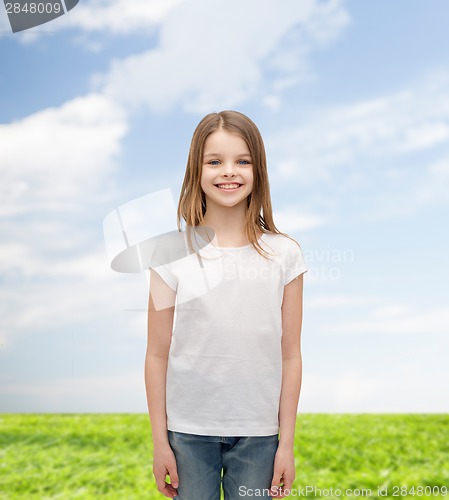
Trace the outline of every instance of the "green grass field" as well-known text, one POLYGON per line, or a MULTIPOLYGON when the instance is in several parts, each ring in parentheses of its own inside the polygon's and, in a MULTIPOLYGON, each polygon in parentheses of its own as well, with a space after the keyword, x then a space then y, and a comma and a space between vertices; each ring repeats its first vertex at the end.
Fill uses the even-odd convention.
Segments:
MULTIPOLYGON (((167 499, 157 491, 152 472, 152 441, 149 419, 146 414, 0 414, 0 499, 91 499, 99 497, 107 499, 167 499)), ((449 488, 449 414, 299 414, 295 441, 296 477, 293 488, 298 489, 287 498, 352 498, 356 497, 383 498, 443 498, 443 487, 449 488), (387 487, 386 495, 379 496, 377 487, 387 487), (425 486, 428 492, 433 489, 434 494, 426 495, 425 486), (346 489, 351 489, 353 495, 346 494, 346 489), (330 489, 341 491, 332 495, 330 489), (371 493, 362 490, 371 488, 371 493)))

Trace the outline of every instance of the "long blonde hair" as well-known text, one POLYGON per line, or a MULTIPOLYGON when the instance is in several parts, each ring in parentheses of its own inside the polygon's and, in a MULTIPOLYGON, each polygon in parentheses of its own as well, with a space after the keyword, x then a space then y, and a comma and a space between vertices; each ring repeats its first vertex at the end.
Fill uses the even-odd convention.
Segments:
POLYGON ((220 129, 239 134, 246 142, 252 159, 253 169, 253 190, 247 198, 245 229, 247 238, 260 255, 264 256, 261 252, 267 253, 258 243, 257 232, 277 234, 281 234, 291 239, 288 235, 279 231, 274 224, 273 218, 269 184, 265 149, 262 137, 255 123, 245 115, 232 109, 219 112, 207 114, 199 123, 194 131, 190 147, 184 180, 182 185, 177 214, 177 221, 178 231, 181 231, 181 220, 184 219, 186 226, 194 228, 204 224, 204 217, 206 210, 206 201, 205 194, 201 187, 201 183, 204 143, 209 135, 220 129))

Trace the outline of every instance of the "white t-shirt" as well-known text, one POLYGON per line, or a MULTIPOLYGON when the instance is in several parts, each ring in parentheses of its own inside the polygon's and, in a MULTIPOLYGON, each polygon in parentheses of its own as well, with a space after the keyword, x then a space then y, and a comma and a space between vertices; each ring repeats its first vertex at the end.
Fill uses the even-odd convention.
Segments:
POLYGON ((194 434, 222 436, 262 436, 278 434, 279 428, 278 416, 282 378, 282 352, 281 347, 282 325, 281 309, 284 286, 307 270, 301 249, 296 242, 278 234, 263 234, 259 242, 264 249, 274 255, 270 261, 261 256, 252 245, 234 248, 216 247, 199 239, 204 245, 196 247, 200 255, 178 251, 187 242, 185 232, 176 233, 164 244, 164 256, 156 253, 151 266, 171 288, 177 291, 174 326, 169 354, 166 383, 167 430, 194 434))

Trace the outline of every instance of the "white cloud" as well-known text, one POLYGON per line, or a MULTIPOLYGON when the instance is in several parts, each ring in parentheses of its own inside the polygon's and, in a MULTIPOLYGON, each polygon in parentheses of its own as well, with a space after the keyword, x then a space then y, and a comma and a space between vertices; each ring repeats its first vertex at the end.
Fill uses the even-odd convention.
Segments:
POLYGON ((75 27, 88 32, 109 32, 113 34, 132 34, 141 30, 144 34, 146 29, 151 28, 159 24, 167 16, 171 9, 187 0, 92 0, 88 2, 80 2, 69 14, 61 18, 61 28, 75 27))
POLYGON ((356 103, 319 109, 308 119, 308 123, 286 128, 264 139, 272 160, 270 178, 274 187, 287 185, 297 189, 308 190, 307 202, 321 207, 323 221, 332 222, 343 216, 339 212, 340 207, 346 207, 345 219, 368 221, 413 214, 426 205, 447 204, 448 200, 446 186, 448 181, 449 145, 449 71, 439 70, 431 73, 408 88, 392 94, 356 103), (315 186, 319 186, 320 195, 315 194, 315 186))
POLYGON ((327 310, 330 308, 335 308, 361 306, 374 304, 382 300, 378 297, 373 296, 373 297, 367 295, 362 297, 358 296, 337 295, 329 296, 318 295, 307 300, 307 308, 313 308, 327 310))
POLYGON ((0 208, 0 215, 7 216, 29 214, 37 210, 75 210, 80 203, 93 193, 104 196, 110 196, 103 189, 108 181, 108 177, 117 167, 116 159, 121 150, 121 141, 127 130, 126 118, 122 110, 106 97, 98 94, 91 94, 86 96, 75 98, 58 108, 48 108, 6 125, 0 125, 0 142, 3 146, 0 161, 1 195, 3 202, 0 208))
MULTIPOLYGON (((96 251, 90 248, 89 253, 72 255, 68 251, 66 236, 70 237, 70 231, 82 232, 77 228, 64 227, 61 223, 61 230, 57 239, 58 231, 48 231, 46 237, 30 225, 26 232, 31 238, 25 238, 23 234, 21 243, 19 236, 15 241, 2 243, 0 247, 0 272, 5 278, 14 276, 31 279, 44 276, 48 279, 59 278, 63 281, 74 277, 79 278, 84 282, 89 279, 98 282, 98 280, 105 277, 107 269, 107 261, 106 250, 103 246, 96 251), (32 240, 34 235, 34 242, 32 240)), ((80 242, 76 241, 78 234, 72 234, 71 249, 78 247, 80 242)))
POLYGON ((278 164, 274 174, 286 181, 308 186, 320 182, 334 183, 341 174, 341 170, 351 165, 357 166, 357 170, 366 171, 363 160, 367 158, 381 158, 387 155, 399 155, 433 147, 449 141, 449 72, 440 71, 429 75, 424 82, 416 83, 412 89, 398 92, 394 94, 352 104, 335 106, 317 111, 307 124, 283 130, 266 139, 266 143, 278 158, 278 164))
POLYGON ((444 122, 441 120, 437 120, 431 123, 417 124, 415 127, 405 131, 404 137, 401 143, 398 144, 398 151, 404 152, 415 151, 421 149, 427 149, 444 142, 447 142, 449 138, 449 124, 444 122))
POLYGON ((376 309, 372 312, 373 317, 384 318, 399 316, 406 314, 413 314, 413 309, 410 305, 406 304, 394 304, 392 305, 382 306, 376 309))
POLYGON ((287 233, 313 229, 322 225, 326 222, 323 217, 312 214, 308 214, 298 206, 287 206, 282 209, 274 211, 273 216, 276 226, 282 228, 282 231, 287 233))
MULTIPOLYGON (((90 321, 110 306, 120 308, 123 304, 123 286, 110 287, 115 274, 107 265, 107 256, 101 234, 104 205, 117 199, 118 191, 113 175, 118 168, 118 157, 121 151, 121 142, 127 130, 127 117, 121 108, 102 95, 91 94, 86 96, 75 98, 59 107, 48 108, 6 125, 0 125, 0 141, 2 148, 0 159, 0 182, 2 226, 3 237, 0 247, 0 270, 3 282, 0 301, 3 305, 1 338, 3 343, 11 343, 17 334, 77 322, 90 321), (100 224, 95 228, 90 227, 96 218, 100 224)), ((128 297, 135 297, 136 289, 129 286, 128 297)))
MULTIPOLYGON (((448 200, 447 191, 447 186, 449 186, 449 154, 440 159, 429 164, 427 169, 425 178, 421 182, 417 182, 414 187, 414 191, 411 195, 417 206, 424 206, 431 203, 438 203, 447 204, 448 200)), ((398 200, 400 203, 406 200, 398 200)))
MULTIPOLYGON (((78 373, 79 368, 75 363, 73 377, 67 376, 54 377, 51 381, 36 378, 23 382, 23 376, 19 381, 3 383, 0 389, 2 404, 2 410, 15 412, 76 413, 93 413, 122 412, 125 406, 128 412, 137 412, 141 413, 147 411, 144 380, 144 364, 142 359, 141 369, 114 374, 85 375, 78 373)), ((67 366, 65 371, 70 373, 71 367, 67 366)))
POLYGON ((194 113, 210 112, 213 108, 232 108, 252 98, 263 100, 269 108, 280 106, 275 99, 279 92, 280 81, 286 82, 287 77, 293 83, 304 76, 304 62, 308 51, 336 37, 349 22, 349 17, 340 1, 334 0, 326 4, 313 0, 298 3, 292 0, 280 4, 272 0, 265 2, 262 10, 258 1, 252 0, 243 3, 236 0, 194 0, 179 5, 167 14, 160 26, 160 43, 157 48, 113 62, 108 74, 94 76, 93 81, 96 87, 119 102, 137 107, 145 103, 152 111, 165 112, 180 104, 185 112, 194 113), (263 73, 275 63, 277 50, 292 58, 281 68, 275 68, 279 74, 274 87, 270 88, 268 79, 263 73))
POLYGON ((330 325, 323 325, 319 334, 355 334, 359 335, 368 334, 380 334, 409 335, 418 334, 425 335, 429 333, 435 334, 436 333, 449 334, 449 308, 445 307, 436 308, 426 311, 415 311, 410 307, 399 305, 395 307, 390 306, 386 311, 384 308, 374 310, 371 315, 365 314, 362 320, 349 320, 339 323, 334 323, 330 325))
POLYGON ((317 412, 344 413, 447 413, 449 409, 449 399, 440 397, 447 392, 448 386, 445 376, 439 377, 432 373, 428 373, 423 362, 402 363, 400 373, 393 367, 379 363, 379 369, 370 374, 359 370, 344 367, 330 375, 324 375, 315 371, 304 372, 299 407, 300 412, 313 413, 317 412))
MULTIPOLYGON (((114 273, 108 266, 106 252, 100 248, 96 251, 86 251, 82 254, 70 259, 63 255, 55 257, 40 257, 19 262, 16 271, 8 261, 9 270, 2 272, 4 283, 11 283, 15 277, 14 286, 3 286, 0 291, 2 326, 1 338, 4 344, 14 344, 22 334, 31 334, 35 332, 64 328, 68 326, 78 328, 128 309, 137 309, 141 312, 129 312, 130 321, 127 327, 127 333, 135 334, 136 330, 133 317, 145 311, 147 306, 148 286, 143 274, 127 275, 114 273)), ((145 335, 145 328, 141 328, 140 334, 145 335)), ((31 249, 27 249, 31 255, 31 249)))
POLYGON ((277 111, 281 106, 281 100, 279 96, 273 95, 266 95, 262 100, 263 105, 267 108, 272 109, 270 110, 277 111))

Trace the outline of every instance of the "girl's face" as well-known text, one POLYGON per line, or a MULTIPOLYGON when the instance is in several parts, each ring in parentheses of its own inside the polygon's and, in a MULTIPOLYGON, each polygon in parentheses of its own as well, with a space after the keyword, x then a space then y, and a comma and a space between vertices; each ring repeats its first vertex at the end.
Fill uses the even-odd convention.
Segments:
POLYGON ((243 138, 238 134, 219 129, 208 136, 205 142, 202 164, 201 186, 206 196, 207 203, 215 203, 222 206, 231 207, 244 202, 253 189, 253 168, 252 159, 247 145, 243 138))

